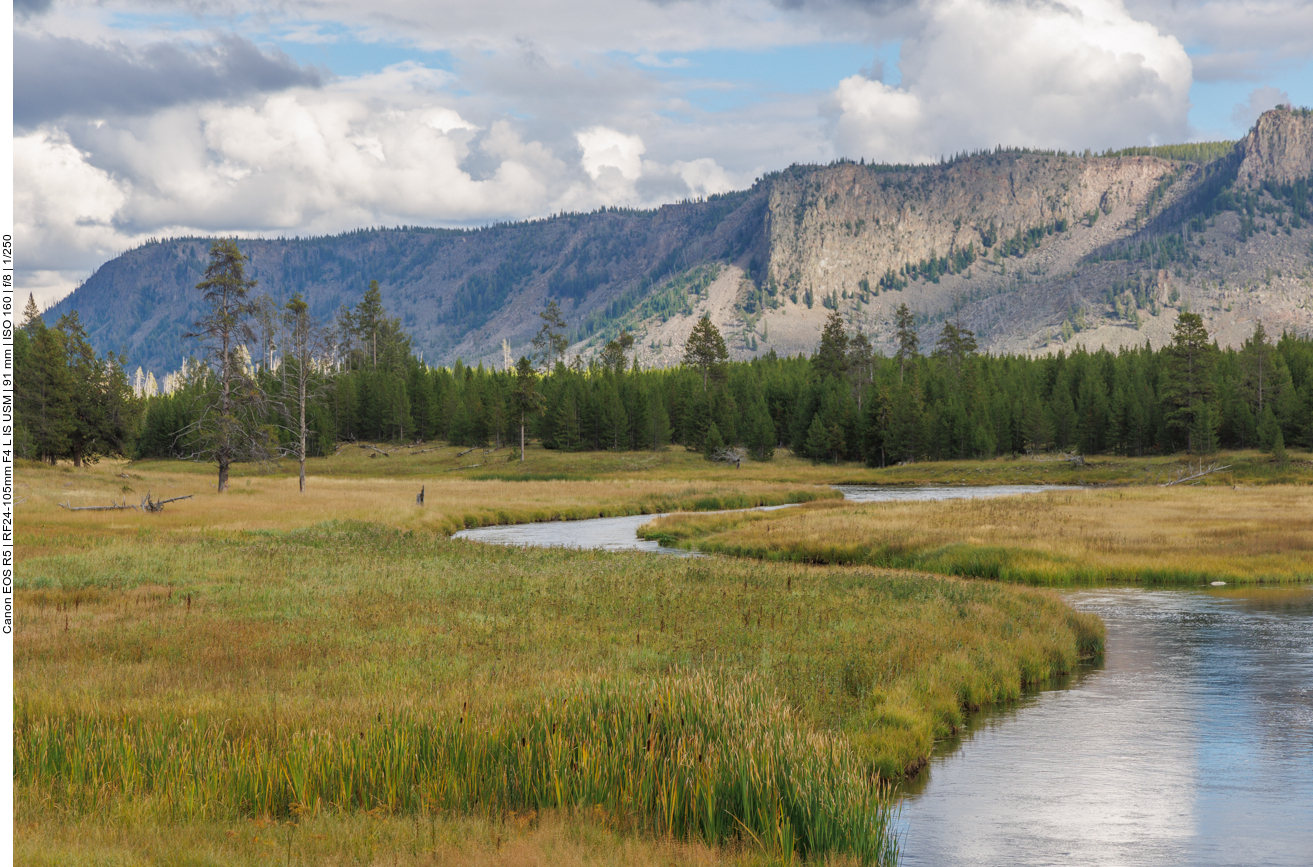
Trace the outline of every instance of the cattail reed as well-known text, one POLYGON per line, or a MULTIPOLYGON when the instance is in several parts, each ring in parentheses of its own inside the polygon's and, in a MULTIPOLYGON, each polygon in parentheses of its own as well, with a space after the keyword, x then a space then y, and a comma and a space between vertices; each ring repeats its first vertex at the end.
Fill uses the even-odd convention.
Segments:
POLYGON ((606 814, 620 826, 712 844, 759 843, 782 858, 846 853, 868 864, 894 864, 896 853, 886 795, 841 736, 818 733, 801 724, 787 706, 759 681, 693 674, 646 682, 589 680, 566 695, 475 723, 463 717, 392 715, 352 738, 321 731, 295 731, 274 749, 264 738, 228 731, 223 724, 190 718, 161 721, 83 716, 29 718, 20 710, 15 728, 15 783, 69 813, 95 813, 120 799, 143 798, 168 820, 257 816, 287 817, 304 810, 380 810, 392 813, 446 810, 494 816, 511 811, 549 809, 606 814))

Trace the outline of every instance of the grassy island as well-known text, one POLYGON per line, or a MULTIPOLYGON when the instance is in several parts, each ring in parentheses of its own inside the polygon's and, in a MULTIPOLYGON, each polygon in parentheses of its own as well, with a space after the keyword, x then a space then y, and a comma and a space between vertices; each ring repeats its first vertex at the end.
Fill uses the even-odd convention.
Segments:
POLYGON ((645 537, 699 550, 774 561, 820 564, 859 564, 1055 586, 1106 583, 1196 585, 1219 581, 1230 583, 1298 583, 1313 580, 1313 486, 1272 485, 1260 487, 1140 487, 1107 489, 1085 488, 1052 490, 1030 496, 933 502, 815 503, 795 510, 704 515, 682 514, 661 518, 641 528, 645 537))

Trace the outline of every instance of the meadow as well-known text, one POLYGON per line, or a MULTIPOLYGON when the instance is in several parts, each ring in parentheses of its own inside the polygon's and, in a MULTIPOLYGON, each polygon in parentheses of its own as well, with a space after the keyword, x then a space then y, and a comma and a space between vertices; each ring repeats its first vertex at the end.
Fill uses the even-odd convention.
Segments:
MULTIPOLYGON (((597 470, 592 479, 450 479, 426 472, 369 475, 403 456, 369 458, 358 448, 311 481, 304 498, 289 475, 242 474, 227 495, 213 494, 207 468, 175 463, 20 468, 15 700, 16 857, 23 863, 543 863, 787 862, 796 856, 888 864, 894 856, 885 786, 922 766, 937 738, 953 733, 972 709, 997 703, 1101 653, 1102 625, 1042 590, 908 572, 577 551, 506 549, 446 538, 456 527, 554 514, 563 517, 818 499, 831 493, 724 468, 690 482, 668 467, 597 470), (58 506, 139 500, 147 488, 157 497, 196 493, 159 513, 67 511, 58 506), (420 483, 426 485, 426 506, 413 504, 420 483)), ((438 455, 436 468, 460 460, 451 449, 438 455)), ((640 453, 607 458, 642 464, 640 453)))
POLYGON ((815 503, 787 511, 709 515, 671 515, 644 526, 640 532, 645 537, 699 550, 770 561, 822 564, 858 564, 1054 586, 1123 583, 1166 585, 1293 583, 1313 581, 1313 487, 1288 485, 1261 486, 1081 488, 1049 491, 1024 497, 899 503, 815 503))

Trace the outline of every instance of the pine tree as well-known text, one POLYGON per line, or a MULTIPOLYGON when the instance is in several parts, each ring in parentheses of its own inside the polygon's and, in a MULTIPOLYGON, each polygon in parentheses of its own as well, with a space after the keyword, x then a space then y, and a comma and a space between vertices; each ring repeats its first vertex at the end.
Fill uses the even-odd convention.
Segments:
POLYGON ((726 443, 714 421, 709 426, 703 442, 703 454, 708 460, 712 459, 726 448, 726 443))
POLYGON ((201 401, 192 433, 197 448, 196 457, 214 461, 218 466, 217 492, 227 491, 230 465, 235 461, 269 459, 275 448, 268 430, 261 423, 265 400, 258 384, 246 368, 242 351, 244 344, 255 339, 249 321, 251 306, 248 296, 256 281, 246 279, 244 267, 247 260, 231 238, 212 242, 209 262, 202 281, 196 285, 210 309, 208 315, 194 323, 195 332, 189 335, 202 341, 211 368, 198 384, 201 401))
POLYGON ((1272 447, 1272 460, 1279 468, 1284 469, 1289 466, 1289 457, 1286 450, 1282 433, 1278 428, 1272 447))
POLYGON ((544 371, 549 373, 553 371, 556 364, 561 361, 568 346, 568 342, 565 336, 566 324, 559 306, 555 300, 550 300, 540 315, 543 323, 532 342, 535 352, 542 361, 544 371))
POLYGON ((685 346, 682 363, 687 366, 697 369, 701 374, 704 392, 707 388, 708 378, 718 377, 723 373, 724 365, 728 360, 728 352, 724 341, 719 331, 711 321, 709 315, 704 314, 695 326, 685 346))
POLYGON ((73 393, 74 379, 68 365, 64 334, 60 330, 47 328, 39 316, 28 320, 24 327, 27 335, 24 351, 16 353, 14 396, 16 415, 30 441, 31 454, 38 459, 52 463, 68 454, 75 425, 73 393))
POLYGON ((849 341, 840 312, 836 309, 830 313, 823 329, 819 345, 812 359, 812 368, 820 379, 830 377, 841 378, 847 373, 849 341))
POLYGON ((774 425, 763 399, 759 397, 752 405, 747 423, 747 431, 745 442, 751 458, 760 461, 767 461, 773 457, 776 444, 776 433, 774 425))
POLYGON ((649 401, 649 417, 646 441, 651 443, 653 451, 657 451, 669 444, 671 429, 670 421, 660 394, 654 390, 649 401))
POLYGON ((900 384, 904 379, 905 371, 910 361, 919 356, 919 340, 915 327, 915 318, 904 302, 896 309, 896 337, 897 347, 895 355, 899 362, 899 372, 900 384))
POLYGON ((538 391, 532 363, 527 357, 522 356, 516 365, 514 388, 512 395, 512 408, 519 421, 520 445, 520 463, 525 461, 525 435, 527 419, 541 411, 544 401, 542 394, 538 391))
POLYGON ((1274 349, 1268 341, 1262 323, 1258 322, 1252 335, 1245 343, 1240 353, 1243 367, 1243 383, 1245 394, 1252 411, 1256 417, 1261 417, 1266 405, 1270 402, 1273 373, 1273 361, 1274 349))
POLYGON ((1198 314, 1181 312, 1174 331, 1172 344, 1166 350, 1165 368, 1164 401, 1167 405, 1166 419, 1169 429, 1185 436, 1188 451, 1195 454, 1204 443, 1195 443, 1195 435, 1203 430, 1197 417, 1212 396, 1214 385, 1212 378, 1215 350, 1209 342, 1207 332, 1198 314))
POLYGON ((371 280, 367 290, 357 306, 351 319, 359 342, 364 345, 367 356, 370 360, 372 369, 377 369, 379 353, 379 338, 386 319, 386 313, 383 305, 380 286, 377 280, 371 280))

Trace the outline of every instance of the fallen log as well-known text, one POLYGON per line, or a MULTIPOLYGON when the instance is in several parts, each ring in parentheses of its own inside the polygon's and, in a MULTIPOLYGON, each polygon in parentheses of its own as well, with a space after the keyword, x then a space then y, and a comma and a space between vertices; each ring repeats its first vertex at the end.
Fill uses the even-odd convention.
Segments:
MULTIPOLYGON (((1165 487, 1196 480, 1213 473, 1228 469, 1232 466, 1231 465, 1221 466, 1213 465, 1206 469, 1202 469, 1202 464, 1200 464, 1200 471, 1196 472, 1191 475, 1180 477, 1174 480, 1167 482, 1160 486, 1165 487)), ((1187 470, 1192 468, 1187 467, 1187 470)))
POLYGON ((94 511, 117 510, 139 510, 139 506, 125 503, 121 504, 115 503, 111 499, 111 505, 105 506, 94 506, 74 507, 66 503, 60 503, 57 505, 70 511, 94 511))
POLYGON ((194 495, 185 495, 163 500, 152 500, 149 490, 146 496, 142 501, 141 508, 146 511, 154 513, 161 512, 165 504, 181 500, 192 498, 194 495))

